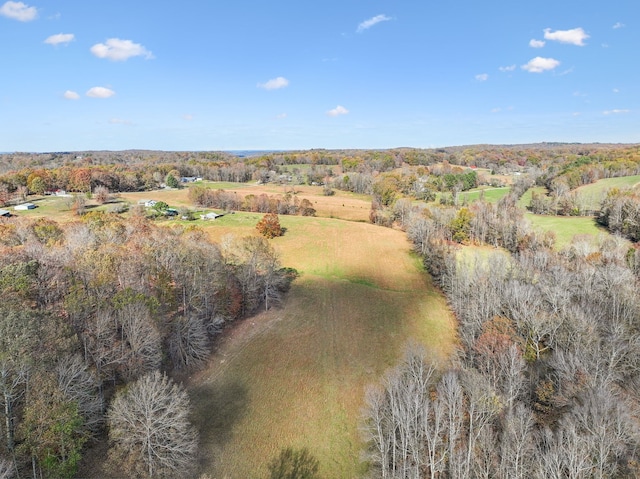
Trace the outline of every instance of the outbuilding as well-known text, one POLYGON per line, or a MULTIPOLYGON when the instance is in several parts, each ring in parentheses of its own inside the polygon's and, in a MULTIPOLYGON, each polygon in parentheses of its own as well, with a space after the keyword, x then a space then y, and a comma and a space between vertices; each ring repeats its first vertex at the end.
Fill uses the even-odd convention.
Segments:
POLYGON ((218 214, 214 212, 210 212, 210 213, 200 215, 201 219, 204 220, 213 220, 221 216, 223 216, 222 214, 218 214))
POLYGON ((17 205, 13 208, 16 210, 28 210, 35 209, 36 207, 36 205, 32 203, 22 203, 24 204, 17 205))

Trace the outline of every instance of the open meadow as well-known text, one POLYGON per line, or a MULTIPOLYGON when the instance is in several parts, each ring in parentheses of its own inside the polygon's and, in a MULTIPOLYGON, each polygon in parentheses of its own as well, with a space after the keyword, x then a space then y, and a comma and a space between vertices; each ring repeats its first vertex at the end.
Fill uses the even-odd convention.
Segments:
MULTIPOLYGON (((323 195, 321 186, 289 185, 278 185, 268 184, 262 185, 246 183, 227 183, 205 182, 201 185, 213 189, 223 189, 230 192, 235 192, 240 196, 255 195, 282 196, 293 191, 299 200, 308 199, 316 210, 316 216, 321 217, 329 217, 340 218, 353 221, 368 221, 371 202, 370 196, 335 190, 334 195, 328 196, 323 195)), ((194 206, 188 199, 188 187, 179 189, 167 189, 142 192, 122 193, 120 198, 135 205, 142 200, 152 199, 158 201, 163 201, 174 207, 184 206, 193 208, 194 206)))
POLYGON ((460 195, 461 200, 470 203, 479 200, 481 198, 490 203, 497 203, 502 198, 508 194, 511 189, 510 187, 484 187, 480 188, 476 188, 462 193, 460 195))
POLYGON ((538 215, 526 212, 524 217, 529 220, 534 230, 545 231, 550 231, 556 234, 556 248, 560 249, 570 244, 574 236, 579 235, 589 235, 596 239, 600 236, 610 234, 607 230, 599 226, 593 217, 562 216, 542 215, 538 215))
POLYGON ((622 189, 636 187, 640 182, 640 175, 633 176, 628 176, 602 179, 590 184, 584 185, 576 188, 576 191, 580 196, 589 209, 598 210, 601 202, 606 196, 608 190, 615 188, 622 189))
MULTIPOLYGON (((402 232, 368 224, 325 218, 301 217, 280 217, 287 234, 273 241, 284 266, 296 268, 300 273, 283 305, 238 324, 224 334, 207 368, 193 375, 189 381, 189 390, 195 406, 194 421, 199 427, 201 436, 200 465, 211 477, 265 477, 267 464, 284 446, 307 447, 320 461, 322 478, 360 477, 365 471, 358 425, 366 385, 376 383, 388 368, 397 362, 407 341, 416 341, 424 344, 436 360, 445 360, 455 344, 455 324, 443 297, 433 286, 402 232)), ((240 213, 223 218, 228 224, 213 222, 207 228, 215 238, 225 234, 251 234, 259 215, 240 213)))

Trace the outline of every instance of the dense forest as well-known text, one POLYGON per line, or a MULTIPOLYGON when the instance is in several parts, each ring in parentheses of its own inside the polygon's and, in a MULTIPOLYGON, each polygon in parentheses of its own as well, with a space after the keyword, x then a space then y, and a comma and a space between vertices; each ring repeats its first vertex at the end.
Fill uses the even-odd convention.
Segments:
MULTIPOLYGON (((575 189, 602 179, 640 174, 639 145, 540 144, 504 146, 482 145, 425 150, 416 149, 277 152, 241 158, 218 152, 88 152, 0 155, 0 208, 63 189, 80 197, 97 197, 124 192, 186 187, 193 205, 237 211, 314 216, 314 205, 291 194, 246 196, 189 183, 193 180, 317 185, 326 196, 338 190, 371 196, 370 222, 404 230, 458 320, 459 349, 446 365, 436 364, 420 345, 410 345, 402 362, 368 390, 362 423, 372 477, 401 478, 639 477, 640 409, 640 248, 640 196, 634 188, 609 189, 595 212, 582 207, 575 189), (569 246, 557 247, 554 232, 532 229, 519 202, 529 189, 536 188, 526 209, 536 214, 589 215, 611 233, 594 242, 577 236, 569 246), (481 187, 506 188, 500 201, 466 200, 463 193, 481 187)), ((224 327, 280 303, 297 273, 283 266, 270 241, 258 235, 212 242, 203 229, 184 223, 168 226, 133 209, 127 214, 77 211, 73 222, 10 217, 0 219, 0 388, 1 415, 0 477, 74 477, 84 452, 100 442, 108 443, 107 468, 135 477, 184 477, 197 473, 193 458, 199 442, 189 419, 189 397, 175 376, 204 365, 224 327)))
POLYGON ((428 358, 428 354, 415 347, 409 349, 403 362, 385 378, 381 385, 369 390, 366 423, 372 461, 381 477, 537 477, 572 478, 637 477, 640 436, 637 419, 640 341, 637 262, 636 250, 618 238, 610 237, 595 245, 582 239, 559 251, 553 250, 553 237, 529 231, 509 196, 495 207, 481 203, 469 212, 465 207, 447 214, 440 209, 413 211, 404 225, 428 269, 443 289, 459 321, 460 350, 447 368, 437 368, 428 358), (495 251, 463 250, 460 243, 497 245, 495 251), (463 218, 470 218, 463 235, 459 235, 463 218))
POLYGON ((50 220, 7 222, 0 225, 0 345, 0 390, 3 416, 0 477, 12 477, 13 471, 20 471, 20 477, 73 477, 84 446, 108 433, 111 446, 109 460, 126 475, 172 476, 192 469, 196 437, 187 420, 189 410, 187 394, 165 374, 196 367, 208 358, 212 342, 225 324, 254 313, 257 308, 277 305, 295 273, 281 268, 277 254, 267 240, 259 236, 231 239, 220 245, 210 242, 202 231, 162 228, 138 217, 125 218, 92 212, 73 224, 59 224, 50 220), (163 408, 161 416, 153 416, 153 409, 163 408))

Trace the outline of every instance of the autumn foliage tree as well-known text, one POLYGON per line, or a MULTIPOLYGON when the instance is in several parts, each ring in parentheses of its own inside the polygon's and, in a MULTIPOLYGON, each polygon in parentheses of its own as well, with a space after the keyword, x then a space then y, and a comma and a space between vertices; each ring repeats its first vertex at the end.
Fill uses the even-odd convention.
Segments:
POLYGON ((277 214, 271 213, 266 213, 263 217, 256 225, 256 229, 264 236, 269 239, 284 235, 284 231, 280 224, 279 219, 277 214))

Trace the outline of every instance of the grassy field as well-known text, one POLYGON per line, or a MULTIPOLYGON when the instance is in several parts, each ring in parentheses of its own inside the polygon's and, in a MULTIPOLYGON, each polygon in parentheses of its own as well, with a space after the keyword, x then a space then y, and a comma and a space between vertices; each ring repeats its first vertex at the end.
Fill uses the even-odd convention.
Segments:
MULTIPOLYGON (((554 232, 556 236, 556 247, 561 248, 570 244, 575 235, 590 235, 596 238, 600 236, 609 234, 606 229, 599 226, 593 217, 572 217, 545 215, 536 215, 528 212, 524 215, 531 223, 534 229, 554 232)), ((604 179, 589 185, 575 189, 588 203, 590 209, 598 209, 601 200, 608 189, 615 187, 632 187, 640 182, 640 176, 632 176, 616 178, 604 179)), ((518 200, 518 206, 525 209, 530 203, 533 192, 546 195, 547 191, 544 187, 535 187, 530 189, 518 200)))
MULTIPOLYGON (((12 215, 30 218, 39 218, 44 217, 53 219, 63 222, 79 219, 70 208, 70 202, 74 198, 53 196, 44 196, 30 195, 27 201, 36 205, 36 209, 20 211, 16 210, 12 207, 4 208, 10 210, 12 215)), ((86 200, 85 211, 105 211, 114 204, 101 205, 94 201, 90 200, 86 200)))
POLYGON ((479 188, 467 191, 460 194, 460 198, 464 201, 465 197, 469 203, 476 201, 484 194, 484 200, 491 203, 496 203, 502 198, 507 195, 510 190, 510 187, 503 187, 499 188, 479 188))
MULTIPOLYGON (((316 210, 316 215, 320 217, 329 217, 340 218, 355 221, 368 221, 371 203, 369 196, 334 190, 335 194, 331 196, 323 196, 321 186, 285 185, 286 186, 272 184, 262 185, 243 183, 221 183, 207 182, 203 186, 237 192, 240 196, 266 194, 270 196, 275 195, 283 195, 293 190, 299 200, 308 199, 316 210)), ((174 207, 184 206, 194 208, 188 197, 188 188, 174 190, 159 190, 144 192, 122 193, 120 198, 133 204, 137 204, 141 200, 151 199, 165 202, 174 207)))
POLYGON ((517 203, 518 207, 526 210, 529 205, 530 205, 532 197, 534 192, 538 194, 542 194, 543 195, 547 193, 546 188, 542 187, 532 187, 527 190, 520 198, 517 203))
POLYGON ((576 190, 587 203, 589 208, 595 210, 599 209, 601 201, 603 200, 606 195, 607 190, 614 188, 632 188, 640 183, 640 175, 622 177, 602 179, 594 183, 582 186, 576 189, 576 190))
POLYGON ((530 221, 534 229, 546 231, 553 231, 556 235, 556 247, 561 248, 569 244, 575 235, 591 235, 595 238, 601 235, 605 235, 609 234, 606 230, 598 226, 594 218, 590 217, 575 217, 542 215, 535 215, 531 213, 525 213, 525 217, 530 221))
MULTIPOLYGON (((199 426, 202 444, 199 462, 202 470, 212 477, 244 478, 265 477, 268 461, 285 446, 306 447, 320 460, 322 478, 360 477, 367 466, 361 462, 361 443, 358 426, 365 385, 377 382, 385 370, 396 363, 406 342, 412 339, 424 343, 438 361, 446 358, 455 343, 455 325, 443 297, 434 289, 417 258, 412 255, 404 233, 367 224, 324 218, 280 217, 288 233, 272 242, 281 253, 282 264, 299 270, 301 275, 294 283, 283 307, 264 313, 240 323, 224 336, 208 367, 191 378, 189 389, 195 405, 195 421, 199 426)), ((220 219, 228 222, 211 224, 207 230, 216 238, 229 232, 239 234, 250 232, 260 215, 237 214, 220 219)))

